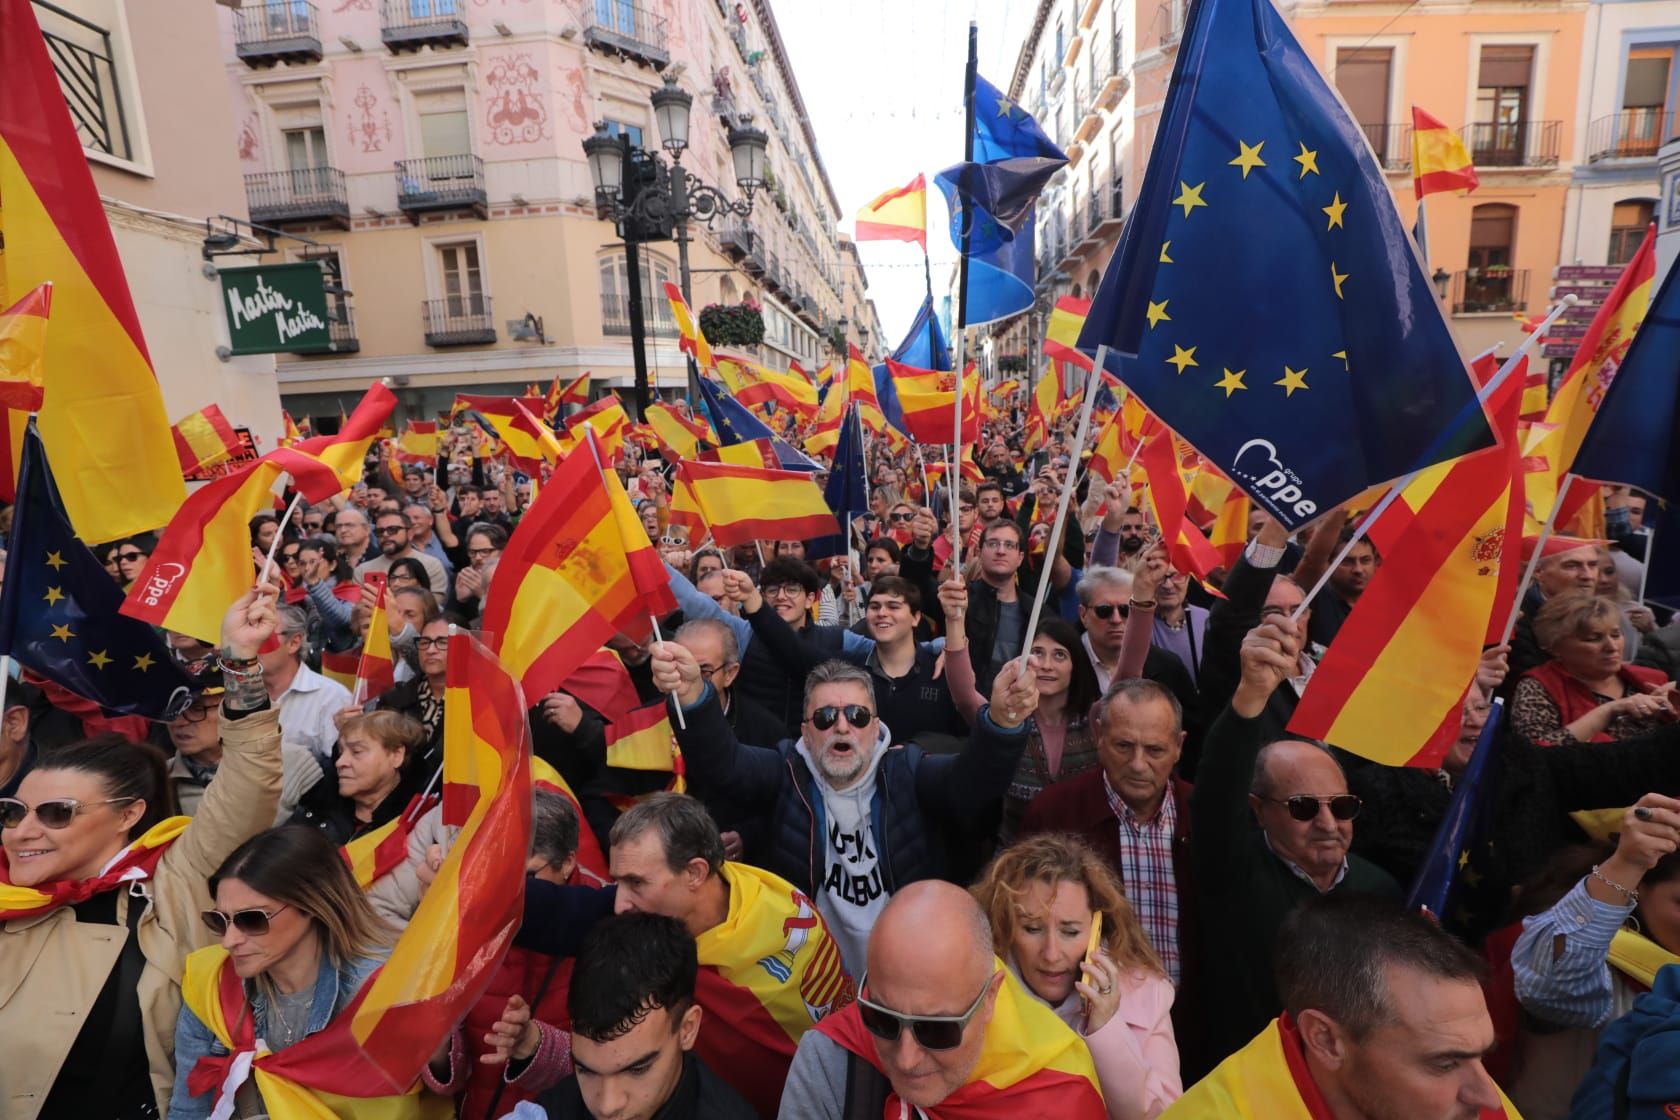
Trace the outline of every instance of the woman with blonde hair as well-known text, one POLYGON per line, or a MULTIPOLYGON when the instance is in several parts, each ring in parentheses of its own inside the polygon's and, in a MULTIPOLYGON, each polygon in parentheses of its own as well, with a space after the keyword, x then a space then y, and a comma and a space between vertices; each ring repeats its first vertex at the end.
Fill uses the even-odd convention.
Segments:
POLYGON ((1616 741, 1642 735, 1676 719, 1673 684, 1660 671, 1629 664, 1624 660, 1620 610, 1614 600, 1582 591, 1549 597, 1534 617, 1533 632, 1538 643, 1552 658, 1524 674, 1518 681, 1512 699, 1511 716, 1514 728, 1531 741, 1545 745, 1616 741))
POLYGON ((1173 989, 1114 873, 1085 842, 1069 834, 1041 834, 1023 840, 1000 852, 971 891, 989 917, 995 943, 1007 966, 1033 995, 1045 1003, 1088 1043, 1111 1120, 1151 1120, 1182 1094, 1178 1052, 1170 1017, 1173 989), (1090 952, 1093 922, 1101 922, 1096 947, 1090 952))
MULTIPOLYGON (((384 961, 396 934, 370 907, 335 844, 316 828, 293 824, 260 833, 235 850, 207 880, 214 905, 201 918, 220 943, 189 955, 182 984, 184 1001, 175 1036, 176 1079, 169 1114, 172 1120, 200 1120, 214 1115, 259 1116, 268 1112, 244 1055, 253 1055, 260 1071, 263 1057, 305 1044, 343 1012, 384 961)), ((297 1092, 314 1095, 325 1109, 343 1117, 450 1116, 453 1105, 443 1098, 423 1095, 405 1102, 399 1099, 420 1092, 417 1087, 383 1097, 336 1097, 313 1088, 295 1068, 287 1075, 270 1075, 288 1084, 288 1097, 297 1092)))

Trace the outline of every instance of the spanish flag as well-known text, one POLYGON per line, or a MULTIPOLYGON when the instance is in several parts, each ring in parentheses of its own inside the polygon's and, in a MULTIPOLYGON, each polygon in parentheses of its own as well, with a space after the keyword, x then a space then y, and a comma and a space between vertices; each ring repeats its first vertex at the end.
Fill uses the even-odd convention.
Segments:
MULTIPOLYGON (((1000 960, 994 968, 1005 973, 978 1060, 967 1082, 936 1106, 937 1120, 1022 1120, 1052 1116, 1058 1120, 1106 1120, 1107 1114, 1090 1054, 1084 1042, 1044 1004, 1031 996, 1000 960)), ((826 1018, 815 1028, 880 1072, 884 1072, 871 1035, 862 1024, 855 1003, 826 1018)), ((905 1107, 895 1093, 888 1096, 885 1116, 899 1116, 905 1107)))
POLYGON ((284 447, 293 445, 301 441, 305 437, 287 410, 282 409, 283 431, 279 444, 284 447))
POLYGON ((410 420, 396 442, 398 450, 418 461, 434 461, 437 456, 440 437, 438 421, 418 421, 410 420))
POLYGON ((1461 189, 1472 192, 1479 184, 1472 159, 1461 136, 1415 104, 1412 109, 1413 123, 1413 163, 1415 196, 1420 201, 1428 194, 1461 189))
POLYGON ((875 389, 873 373, 859 350, 848 342, 848 357, 845 380, 847 391, 847 400, 859 406, 860 420, 874 432, 881 433, 888 425, 881 410, 875 389))
POLYGON ((1411 515, 1397 539, 1385 543, 1382 562, 1309 682, 1288 728, 1294 733, 1323 740, 1381 764, 1436 767, 1453 740, 1442 728, 1456 729, 1465 688, 1474 675, 1484 645, 1498 642, 1514 604, 1521 563, 1515 547, 1522 536, 1523 472, 1515 436, 1523 383, 1514 372, 1488 401, 1501 445, 1431 467, 1409 485, 1394 506, 1411 515))
POLYGON ((183 419, 173 426, 172 431, 182 473, 189 474, 231 459, 238 447, 238 437, 218 406, 211 404, 183 419))
POLYGON ((523 402, 516 401, 514 415, 505 428, 503 443, 518 469, 535 478, 542 463, 552 465, 560 460, 566 453, 560 440, 540 416, 528 410, 523 402))
POLYGON ((678 479, 688 484, 693 498, 719 547, 729 547, 758 540, 804 540, 838 534, 838 525, 811 473, 777 470, 687 460, 678 465, 678 479))
POLYGON ((586 405, 588 401, 592 371, 586 370, 578 377, 563 387, 559 387, 558 374, 555 380, 556 389, 551 389, 548 399, 549 408, 548 412, 552 415, 557 415, 560 406, 569 404, 586 405))
POLYGON ((1048 442, 1049 431, 1060 406, 1065 397, 1059 364, 1051 360, 1034 388, 1028 410, 1023 448, 1029 455, 1048 442))
POLYGON ((817 421, 813 433, 804 440, 804 449, 815 455, 831 456, 838 444, 847 404, 847 377, 834 375, 830 380, 820 399, 817 421))
POLYGON ((646 635, 652 618, 677 609, 665 569, 613 471, 600 469, 593 452, 583 449, 562 459, 508 541, 484 609, 482 626, 499 656, 531 696, 546 696, 614 634, 646 635))
POLYGON ((11 883, 5 855, 0 850, 0 921, 34 918, 68 905, 85 901, 101 890, 134 880, 150 878, 169 847, 191 823, 191 817, 175 816, 160 821, 131 843, 96 878, 84 880, 57 880, 35 886, 18 886, 11 883))
POLYGON ((1063 296, 1057 300, 1049 319, 1043 349, 1044 356, 1073 364, 1087 371, 1091 370, 1092 360, 1077 349, 1075 345, 1090 311, 1091 301, 1072 296, 1063 296))
POLYGON ((323 650, 321 657, 321 674, 344 687, 348 691, 353 692, 356 686, 360 659, 359 652, 355 649, 340 651, 323 650))
POLYGON ((667 282, 663 287, 680 334, 679 350, 693 356, 700 369, 709 369, 715 364, 712 351, 680 288, 676 284, 667 282))
MULTIPOLYGON (((49 281, 24 294, 17 302, 0 314, 0 407, 26 413, 40 411, 43 398, 43 362, 51 304, 52 286, 49 281)), ((15 469, 11 477, 15 483, 15 469)))
POLYGON ((630 419, 616 396, 603 397, 568 419, 567 430, 561 438, 561 447, 568 452, 580 443, 586 430, 592 431, 598 443, 603 462, 609 464, 616 462, 621 455, 624 442, 630 428, 630 419))
POLYGON ((724 920, 695 939, 700 968, 695 998, 705 1011, 705 1027, 695 1047, 700 1057, 764 1116, 774 1116, 798 1040, 817 1024, 852 1002, 855 992, 836 944, 812 901, 790 883, 769 872, 744 864, 726 861, 719 871, 729 888, 729 908, 724 920))
MULTIPOLYGON (((818 398, 816 389, 805 376, 792 370, 782 373, 756 364, 752 367, 757 381, 738 390, 731 386, 731 390, 739 402, 749 406, 774 403, 805 418, 815 415, 818 407, 818 398)), ((720 373, 724 369, 720 361, 720 373)))
MULTIPOLYGON (((1190 1088, 1161 1114, 1161 1120, 1323 1120, 1334 1115, 1313 1080, 1305 1059, 1302 1041, 1294 1024, 1286 1016, 1275 1020, 1246 1046, 1223 1061, 1213 1072, 1190 1088)), ((1521 1120, 1515 1109, 1501 1092, 1501 1109, 1482 1109, 1478 1120, 1521 1120)))
MULTIPOLYGON (((1564 476, 1571 469, 1582 442, 1650 304, 1655 280, 1655 229, 1653 225, 1593 319, 1542 420, 1531 427, 1523 452, 1530 472, 1526 481, 1529 532, 1536 534, 1551 512, 1564 476)), ((1560 528, 1568 525, 1572 514, 1596 492, 1592 486, 1571 486, 1565 509, 1560 509, 1555 524, 1560 528)))
POLYGON ((859 210, 856 216, 855 240, 897 240, 920 244, 926 253, 926 192, 925 175, 919 174, 906 185, 885 191, 859 210))
POLYGON ((386 585, 381 582, 369 619, 367 632, 358 662, 353 690, 353 702, 359 705, 368 699, 380 696, 394 686, 395 659, 391 644, 386 609, 386 585))
POLYGON ((1190 499, 1175 449, 1175 438, 1170 429, 1162 426, 1143 445, 1139 458, 1148 478, 1148 498, 1154 509, 1156 522, 1167 545, 1169 557, 1174 567, 1206 584, 1212 571, 1220 566, 1221 560, 1205 536, 1187 517, 1190 499))
POLYGON ((163 402, 111 231, 31 4, 26 0, 0 0, 0 195, 4 208, 0 218, 0 306, 11 306, 43 282, 52 281, 59 328, 47 339, 44 366, 52 381, 38 420, 63 502, 78 535, 89 541, 108 541, 155 528, 168 522, 186 495, 163 402))
POLYGON ((340 853, 363 891, 407 860, 408 841, 415 824, 439 802, 437 795, 415 794, 401 814, 381 826, 353 839, 340 848, 340 853))
POLYGON ((257 512, 272 508, 275 489, 282 476, 290 474, 292 486, 312 502, 324 501, 344 491, 361 477, 364 455, 396 403, 391 391, 378 382, 371 387, 344 429, 335 436, 316 437, 289 448, 280 448, 236 472, 203 485, 180 507, 128 594, 121 611, 135 618, 210 642, 218 642, 226 606, 252 587, 254 577, 248 522, 257 512))
POLYGON ((605 759, 608 766, 643 771, 671 773, 674 778, 670 788, 675 792, 684 792, 686 785, 683 774, 681 753, 667 716, 665 700, 661 699, 651 704, 632 708, 614 715, 609 722, 606 734, 605 759))
POLYGON ((963 377, 962 427, 960 436, 955 436, 956 376, 953 372, 920 370, 903 365, 889 358, 886 364, 895 384, 906 430, 910 437, 923 443, 944 444, 950 443, 971 444, 978 440, 980 433, 978 402, 979 380, 976 374, 963 377))
POLYGON ((650 404, 646 417, 662 450, 673 460, 692 458, 699 453, 699 444, 702 439, 712 439, 712 433, 704 421, 689 420, 674 406, 661 401, 650 404))

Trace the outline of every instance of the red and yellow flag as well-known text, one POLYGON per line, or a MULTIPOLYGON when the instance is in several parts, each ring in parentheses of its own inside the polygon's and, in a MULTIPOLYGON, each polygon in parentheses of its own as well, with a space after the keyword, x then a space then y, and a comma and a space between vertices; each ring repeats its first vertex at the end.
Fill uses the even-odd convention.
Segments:
POLYGON ((359 651, 355 649, 340 651, 323 650, 321 657, 321 674, 343 686, 348 691, 353 691, 356 686, 360 659, 359 651))
POLYGON ((189 474, 232 458, 239 445, 238 437, 218 406, 211 404, 183 419, 173 426, 172 431, 182 473, 189 474))
POLYGON ((395 656, 391 646, 386 607, 387 586, 381 582, 369 620, 368 629, 358 662, 353 690, 353 702, 359 705, 367 699, 380 696, 394 686, 395 656))
MULTIPOLYGON (((1057 1018, 1053 1010, 1030 995, 1000 960, 994 965, 1003 975, 990 1023, 986 1027, 980 1055, 968 1081, 936 1106, 939 1120, 1023 1120, 1028 1117, 1054 1117, 1058 1120, 1106 1120, 1107 1114, 1090 1054, 1083 1040, 1057 1018)), ((872 1037, 862 1024, 855 1003, 825 1019, 815 1028, 880 1072, 882 1068, 872 1037)), ((904 1105, 894 1093, 887 1100, 885 1115, 898 1116, 904 1105)))
POLYGON ((279 442, 280 446, 291 446, 301 441, 304 437, 303 433, 288 412, 282 409, 283 431, 279 442))
POLYGON ((838 534, 838 525, 811 473, 688 460, 678 464, 678 479, 684 482, 719 547, 729 547, 757 540, 805 540, 838 534))
MULTIPOLYGON (((1382 764, 1436 767, 1456 736, 1460 706, 1485 644, 1499 641, 1514 601, 1521 564, 1516 550, 1522 534, 1522 463, 1515 436, 1523 382, 1514 372, 1488 402, 1501 445, 1431 467, 1408 485, 1395 505, 1412 513, 1396 540, 1378 539, 1383 561, 1314 673, 1290 723, 1292 732, 1320 739, 1382 764)), ((1381 530, 1386 516, 1371 525, 1374 534, 1381 530)))
MULTIPOLYGON (((815 414, 818 407, 817 389, 801 374, 778 372, 754 363, 750 366, 754 381, 745 382, 738 388, 725 376, 726 382, 739 402, 750 407, 774 403, 806 418, 815 414)), ((725 364, 720 359, 719 372, 725 372, 725 364)))
POLYGON ((669 722, 665 701, 661 699, 651 704, 635 707, 610 717, 606 731, 605 759, 608 766, 634 770, 673 774, 667 787, 671 792, 685 793, 686 783, 682 755, 669 722))
POLYGON ((1091 370, 1092 360, 1077 349, 1075 345, 1090 311, 1091 301, 1072 296, 1063 296, 1057 300, 1049 319, 1042 351, 1046 357, 1073 364, 1086 371, 1091 370))
POLYGON ((162 398, 107 219, 33 10, 28 0, 2 0, 0 6, 0 182, 4 211, 0 218, 0 306, 10 306, 43 282, 52 281, 59 328, 47 338, 44 365, 52 383, 39 412, 39 425, 66 510, 80 538, 104 542, 166 524, 186 495, 162 398))
POLYGON ((706 1025, 695 1051, 763 1116, 776 1115, 779 1095, 799 1039, 817 1024, 852 1002, 856 992, 841 960, 839 949, 812 901, 790 883, 769 872, 744 864, 726 861, 719 870, 729 888, 729 908, 723 920, 695 938, 700 968, 695 999, 704 1008, 706 1025))
POLYGON ((663 287, 670 305, 672 314, 680 335, 679 350, 693 356, 700 369, 711 369, 715 363, 712 351, 688 303, 677 284, 666 282, 663 287))
POLYGON ((422 421, 410 420, 396 442, 398 450, 418 461, 436 461, 440 438, 439 425, 437 421, 422 421))
POLYGON ((363 891, 407 860, 408 842, 414 826, 439 800, 438 795, 415 794, 403 812, 384 825, 358 836, 342 846, 339 851, 363 891))
POLYGON ((715 442, 715 438, 704 421, 690 420, 673 405, 661 401, 650 404, 646 414, 646 419, 654 433, 659 445, 669 459, 674 460, 695 457, 699 452, 699 443, 703 439, 715 442))
POLYGON ((886 419, 880 408, 874 385, 873 373, 859 350, 848 342, 848 356, 845 378, 847 390, 847 401, 858 404, 861 421, 872 431, 880 433, 887 427, 886 419))
POLYGON ((897 240, 920 244, 926 251, 926 192, 925 175, 919 174, 906 185, 885 191, 859 210, 856 216, 855 240, 897 240))
POLYGON ((567 452, 579 444, 585 431, 592 431, 597 441, 604 462, 610 464, 618 460, 631 425, 628 415, 616 396, 609 395, 601 398, 591 405, 568 419, 566 432, 561 436, 560 445, 567 452))
MULTIPOLYGON (((568 404, 586 405, 588 401, 592 371, 586 370, 577 378, 556 390, 551 388, 548 400, 550 414, 557 413, 559 407, 568 404)), ((559 380, 557 375, 554 383, 559 387, 559 380)))
POLYGON ((548 695, 610 637, 621 632, 640 638, 651 629, 651 619, 676 609, 665 569, 613 471, 601 469, 587 446, 561 460, 507 543, 485 606, 482 624, 496 652, 532 696, 548 695))
POLYGON ((46 347, 47 327, 51 306, 52 283, 46 282, 23 294, 19 300, 0 314, 0 407, 26 413, 39 411, 43 401, 43 357, 46 347))
MULTIPOLYGON (((1566 474, 1648 308, 1651 299, 1655 272, 1655 229, 1653 225, 1593 319, 1541 422, 1533 424, 1523 451, 1529 472, 1526 482, 1529 532, 1536 534, 1549 515, 1566 474)), ((1559 509, 1556 525, 1567 526, 1572 514, 1596 491, 1592 486, 1572 485, 1566 509, 1559 509)))
POLYGON ((972 444, 979 439, 980 425, 978 405, 979 381, 977 373, 964 376, 961 437, 955 437, 956 377, 955 372, 924 370, 904 365, 888 358, 886 363, 897 393, 906 430, 911 438, 924 443, 953 443, 972 444))
POLYGON ((1148 478, 1148 498, 1154 509, 1156 522, 1168 547, 1169 558, 1176 569, 1206 583, 1212 571, 1220 566, 1221 560, 1205 536, 1187 517, 1190 499, 1175 449, 1175 438, 1171 430, 1163 426, 1145 442, 1138 456, 1148 478))
POLYGON ((312 502, 324 501, 348 489, 362 475, 364 455, 396 404, 391 391, 378 382, 371 387, 344 428, 336 435, 316 438, 270 452, 251 465, 202 486, 183 503, 131 589, 121 609, 130 616, 210 642, 219 641, 222 616, 230 604, 252 586, 255 579, 248 523, 257 512, 273 508, 276 484, 289 473, 292 486, 312 502))
POLYGON ((1473 160, 1460 134, 1450 129, 1426 111, 1414 105, 1412 109, 1413 123, 1413 162, 1415 195, 1420 201, 1428 194, 1461 189, 1472 192, 1479 184, 1473 160))
POLYGON ((1051 360, 1034 388, 1028 410, 1023 448, 1029 455, 1048 442, 1050 428, 1065 397, 1062 376, 1059 363, 1051 360))

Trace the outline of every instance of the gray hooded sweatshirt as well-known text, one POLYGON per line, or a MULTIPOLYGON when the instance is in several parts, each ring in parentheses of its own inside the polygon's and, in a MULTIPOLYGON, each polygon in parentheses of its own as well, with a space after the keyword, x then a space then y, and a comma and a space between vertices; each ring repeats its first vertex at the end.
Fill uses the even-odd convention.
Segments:
POLYGON ((865 770, 857 782, 843 792, 832 789, 818 772, 803 736, 794 745, 814 776, 822 799, 824 874, 813 899, 838 945, 848 972, 856 978, 864 966, 869 933, 887 901, 870 811, 880 763, 892 741, 887 726, 878 720, 875 749, 865 770))

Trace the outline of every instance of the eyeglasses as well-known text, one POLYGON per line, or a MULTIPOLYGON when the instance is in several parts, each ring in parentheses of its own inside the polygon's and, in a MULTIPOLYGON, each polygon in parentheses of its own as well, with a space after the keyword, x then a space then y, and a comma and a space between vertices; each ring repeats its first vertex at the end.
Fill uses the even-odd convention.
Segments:
POLYGON ((204 722, 215 707, 213 703, 208 705, 195 703, 189 706, 181 712, 179 718, 188 723, 195 723, 204 722))
POLYGON ((828 705, 815 709, 808 718, 816 730, 825 731, 835 726, 842 714, 850 726, 856 729, 866 729, 873 721, 874 715, 866 706, 857 704, 840 706, 828 705))
POLYGON ((313 532, 319 532, 323 527, 325 521, 318 519, 314 519, 304 521, 304 526, 306 530, 313 532))
POLYGON ((202 911, 201 918, 216 937, 223 937, 230 925, 240 932, 249 936, 263 936, 269 932, 272 917, 289 907, 287 903, 269 911, 252 908, 238 911, 230 915, 214 909, 202 911))
POLYGON ((417 649, 424 651, 428 649, 446 650, 449 639, 447 636, 417 638, 415 642, 417 649))
POLYGON ((1102 603, 1090 607, 1091 612, 1098 618, 1104 621, 1108 621, 1118 612, 1120 618, 1124 620, 1128 617, 1129 609, 1127 604, 1102 603))
POLYGON ((140 561, 147 558, 147 554, 134 549, 134 551, 120 552, 116 553, 116 559, 120 562, 131 563, 140 561))
POLYGON ((982 547, 998 551, 1018 551, 1021 543, 1011 538, 992 538, 982 542, 982 547))
POLYGON ((959 1046, 967 1026, 979 1011, 996 973, 989 977, 967 1010, 961 1016, 923 1016, 907 1015, 874 1003, 862 994, 867 982, 867 970, 859 980, 857 1002, 861 1019, 868 1032, 883 1041, 890 1043, 898 1041, 904 1028, 908 1026, 918 1046, 929 1051, 947 1051, 959 1046))
POLYGON ((0 828, 9 829, 19 827, 32 811, 44 827, 55 830, 67 828, 75 816, 83 811, 97 806, 129 803, 141 799, 132 796, 93 802, 85 802, 69 798, 54 799, 40 802, 32 808, 24 802, 15 798, 0 798, 0 828))
POLYGON ((469 548, 466 553, 470 559, 475 559, 486 558, 502 550, 492 547, 485 548, 469 548))
POLYGON ((763 587, 762 593, 765 598, 770 599, 781 597, 793 598, 798 595, 805 592, 805 588, 801 585, 796 583, 785 583, 763 587))
POLYGON ((1304 823, 1316 818, 1322 805, 1328 805, 1333 818, 1338 821, 1351 821, 1357 817, 1362 807, 1362 799, 1352 794, 1343 794, 1323 797, 1301 794, 1282 799, 1265 797, 1260 800, 1285 805, 1290 816, 1295 820, 1304 823))
POLYGON ((391 525, 381 526, 376 529, 376 533, 380 536, 390 536, 406 532, 409 527, 405 524, 401 525, 391 525))

